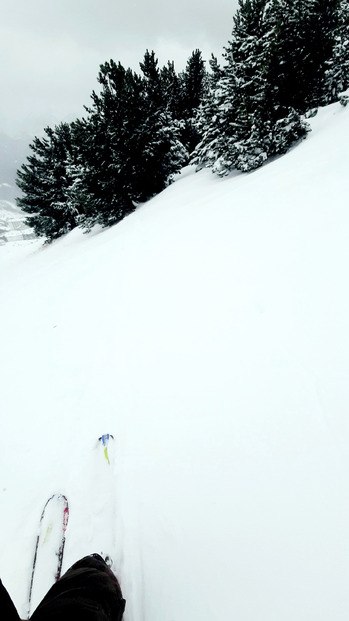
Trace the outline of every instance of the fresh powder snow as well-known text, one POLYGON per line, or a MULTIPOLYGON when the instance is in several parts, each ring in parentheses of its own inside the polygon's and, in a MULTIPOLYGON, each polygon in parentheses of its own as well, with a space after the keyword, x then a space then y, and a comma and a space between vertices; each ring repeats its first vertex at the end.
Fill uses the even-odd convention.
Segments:
POLYGON ((26 613, 30 577, 40 513, 50 495, 60 492, 69 498, 70 516, 66 536, 63 571, 85 554, 96 552, 111 556, 127 602, 124 621, 346 621, 349 614, 349 186, 348 163, 349 109, 333 103, 311 120, 312 131, 305 141, 253 173, 220 179, 207 170, 197 173, 189 166, 166 190, 114 227, 85 234, 78 229, 46 247, 41 240, 8 242, 0 247, 0 315, 2 331, 0 353, 1 413, 0 464, 0 575, 22 616, 26 613), (106 462, 98 438, 106 432, 114 435, 111 464, 106 462))

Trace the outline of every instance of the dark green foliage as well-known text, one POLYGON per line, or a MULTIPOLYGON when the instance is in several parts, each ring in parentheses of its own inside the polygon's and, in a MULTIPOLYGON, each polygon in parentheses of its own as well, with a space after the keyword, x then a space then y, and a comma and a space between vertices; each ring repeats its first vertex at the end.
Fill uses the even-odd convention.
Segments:
MULTIPOLYGON (((188 158, 188 154, 180 141, 180 122, 174 119, 169 107, 164 85, 172 92, 172 108, 176 106, 175 100, 178 94, 178 106, 182 95, 175 77, 174 67, 169 62, 167 76, 159 71, 154 52, 147 52, 141 65, 142 76, 112 60, 101 65, 98 77, 100 93, 92 92, 92 103, 84 119, 52 129, 46 128, 47 139, 34 139, 32 147, 34 154, 18 173, 18 184, 24 194, 24 198, 19 199, 20 206, 31 215, 30 224, 38 235, 46 236, 50 240, 70 230, 78 224, 88 229, 96 223, 106 226, 116 223, 132 212, 138 203, 144 201, 164 189, 188 158)), ((179 106, 178 115, 183 114, 179 106)))
POLYGON ((172 175, 179 170, 187 155, 178 140, 178 130, 170 115, 166 111, 160 74, 154 52, 147 52, 141 65, 143 76, 138 75, 111 60, 102 66, 98 78, 101 88, 100 94, 93 93, 92 97, 93 103, 88 118, 85 122, 85 163, 89 172, 87 183, 88 191, 94 198, 83 220, 85 226, 89 227, 96 222, 104 226, 116 223, 134 210, 138 202, 144 201, 164 189, 170 181, 172 175))
POLYGON ((318 106, 322 101, 326 63, 331 56, 334 42, 333 35, 338 18, 338 8, 339 0, 273 0, 268 12, 267 19, 272 31, 272 44, 270 60, 270 80, 275 86, 275 93, 279 104, 285 108, 289 106, 302 113, 312 107, 318 106))
POLYGON ((160 72, 163 97, 166 106, 166 110, 170 113, 173 119, 178 120, 183 119, 185 112, 183 91, 182 88, 182 82, 175 69, 174 61, 168 61, 168 64, 162 68, 160 72))
POLYGON ((79 123, 82 134, 80 149, 83 155, 84 164, 88 172, 86 181, 88 192, 93 198, 83 219, 83 225, 89 228, 96 222, 104 226, 118 222, 126 215, 132 212, 135 207, 131 190, 135 164, 133 155, 136 144, 135 129, 140 122, 142 112, 140 105, 142 88, 140 78, 129 69, 125 70, 122 65, 111 60, 100 67, 98 81, 101 86, 101 92, 92 94, 92 103, 87 119, 79 123))
POLYGON ((194 152, 192 160, 200 168, 207 165, 223 176, 235 168, 246 172, 258 167, 270 156, 287 152, 292 144, 305 137, 308 127, 303 115, 310 109, 329 101, 329 90, 333 98, 348 85, 348 67, 349 63, 347 2, 336 0, 239 0, 239 8, 234 18, 234 25, 231 40, 225 50, 225 66, 221 70, 213 63, 214 76, 210 81, 197 124, 201 139, 194 152))
POLYGON ((198 108, 203 98, 205 92, 207 73, 205 67, 205 62, 202 58, 201 50, 195 49, 187 62, 186 68, 182 75, 184 90, 185 113, 190 119, 193 115, 193 114, 198 108))
POLYGON ((316 72, 313 55, 308 53, 312 48, 309 39, 311 24, 315 21, 312 18, 313 0, 273 0, 267 15, 267 20, 271 32, 270 43, 269 76, 274 87, 273 92, 273 104, 279 107, 282 115, 291 105, 296 111, 305 112, 310 94, 313 92, 316 79, 316 72))
POLYGON ((163 67, 160 73, 163 98, 167 111, 177 123, 179 131, 179 137, 186 150, 191 153, 200 139, 196 125, 196 118, 198 110, 202 102, 207 89, 208 81, 208 76, 205 66, 205 62, 202 58, 201 50, 196 49, 188 59, 185 70, 178 74, 176 73, 173 62, 163 67))
POLYGON ((349 88, 349 4, 347 0, 340 0, 337 12, 337 22, 333 32, 333 43, 332 54, 325 64, 324 91, 323 104, 330 103, 339 99, 344 102, 346 99, 341 97, 341 93, 349 88))
POLYGON ((178 170, 190 160, 200 168, 207 166, 222 176, 233 170, 250 171, 260 166, 271 156, 285 153, 292 145, 306 136, 308 129, 305 117, 309 110, 339 99, 345 104, 349 99, 341 93, 349 87, 349 0, 239 0, 239 7, 233 20, 232 36, 225 49, 223 68, 212 55, 208 73, 199 49, 194 50, 181 74, 176 73, 174 62, 169 62, 160 70, 154 51, 146 51, 138 74, 111 60, 101 65, 98 77, 99 91, 91 94, 92 103, 86 110, 86 118, 45 130, 45 138, 35 138, 31 146, 32 154, 18 172, 18 184, 24 195, 17 202, 29 216, 28 221, 37 234, 52 240, 79 224, 88 229, 96 223, 106 226, 118 222, 135 209, 138 203, 145 201, 165 188, 178 170))
POLYGON ((76 226, 79 221, 80 212, 76 205, 67 200, 67 192, 71 182, 67 163, 73 161, 73 152, 71 132, 69 124, 63 123, 53 129, 45 128, 46 137, 40 139, 36 137, 30 147, 33 153, 27 159, 27 163, 17 172, 17 184, 25 196, 17 201, 22 210, 30 215, 26 223, 32 227, 37 235, 47 237, 48 240, 52 240, 67 232, 76 226))
POLYGON ((200 139, 200 135, 196 123, 196 118, 199 107, 202 102, 207 89, 208 83, 207 72, 205 68, 205 62, 202 58, 201 50, 196 49, 189 58, 186 65, 185 71, 180 74, 182 86, 182 96, 183 100, 182 107, 182 113, 183 125, 181 135, 182 141, 189 153, 193 151, 200 139))
POLYGON ((174 173, 179 171, 185 162, 188 155, 180 139, 180 125, 176 122, 168 108, 164 88, 162 75, 158 68, 158 64, 153 51, 150 55, 147 50, 144 60, 140 65, 143 75, 143 121, 137 129, 139 162, 136 187, 137 191, 137 200, 144 201, 165 188, 174 173))

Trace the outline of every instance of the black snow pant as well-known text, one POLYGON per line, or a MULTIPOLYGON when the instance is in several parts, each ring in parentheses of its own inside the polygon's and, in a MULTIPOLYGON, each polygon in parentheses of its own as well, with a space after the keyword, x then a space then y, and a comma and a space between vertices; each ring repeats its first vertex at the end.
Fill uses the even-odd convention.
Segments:
MULTIPOLYGON (((114 574, 99 555, 94 554, 86 557, 74 564, 61 578, 58 582, 53 585, 31 616, 31 621, 121 621, 125 607, 125 601, 122 597, 122 593, 118 582, 114 574)), ((19 617, 10 597, 0 581, 0 613, 1 621, 19 621, 19 617)))

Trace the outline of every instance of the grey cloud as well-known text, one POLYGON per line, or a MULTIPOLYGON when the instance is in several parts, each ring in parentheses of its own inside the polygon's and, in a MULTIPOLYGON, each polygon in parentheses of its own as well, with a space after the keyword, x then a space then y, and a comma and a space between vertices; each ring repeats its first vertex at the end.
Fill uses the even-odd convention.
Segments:
POLYGON ((169 59, 174 60, 178 69, 182 69, 192 49, 199 48, 207 58, 211 51, 219 54, 229 39, 232 27, 232 18, 237 6, 237 0, 218 0, 216 4, 198 0, 178 0, 174 3, 168 3, 157 0, 121 2, 117 0, 15 0, 2 0, 0 26, 0 53, 3 60, 0 69, 2 96, 0 103, 0 131, 7 133, 35 132, 40 124, 51 124, 52 118, 58 122, 69 116, 73 118, 83 113, 83 104, 88 105, 90 92, 97 86, 96 80, 99 64, 111 58, 135 69, 143 56, 145 49, 154 49, 161 64, 169 59))

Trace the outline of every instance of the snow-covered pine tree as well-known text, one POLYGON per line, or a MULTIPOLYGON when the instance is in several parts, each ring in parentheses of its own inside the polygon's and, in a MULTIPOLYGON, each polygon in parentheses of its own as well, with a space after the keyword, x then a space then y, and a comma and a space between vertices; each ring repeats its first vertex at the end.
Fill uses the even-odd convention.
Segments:
POLYGON ((201 117, 207 120, 207 125, 203 129, 203 137, 194 154, 193 162, 200 166, 207 165, 220 175, 225 175, 235 168, 244 171, 249 171, 261 165, 269 155, 284 152, 292 143, 305 135, 306 125, 297 112, 290 106, 281 107, 275 96, 275 85, 273 81, 273 63, 276 57, 275 32, 276 19, 272 20, 275 2, 268 0, 239 0, 239 8, 235 16, 231 40, 225 50, 225 63, 222 74, 207 97, 202 108, 201 117))
POLYGON ((271 0, 268 13, 268 18, 273 36, 273 49, 270 59, 270 81, 275 85, 275 98, 285 110, 290 107, 300 113, 304 113, 311 108, 316 107, 323 102, 324 80, 326 65, 332 54, 334 43, 334 33, 338 19, 338 12, 339 0, 271 0))
POLYGON ((192 52, 187 62, 185 70, 180 74, 180 78, 182 86, 183 112, 184 127, 182 133, 182 139, 185 146, 190 154, 199 142, 200 136, 196 122, 197 113, 200 105, 208 88, 208 77, 201 51, 197 49, 192 52))
POLYGON ((91 171, 88 165, 87 153, 89 152, 87 125, 85 119, 78 119, 71 124, 72 146, 71 153, 68 153, 66 164, 67 177, 69 178, 69 184, 66 193, 66 197, 67 205, 71 211, 75 210, 77 214, 77 222, 85 228, 88 227, 87 223, 89 216, 94 207, 95 201, 94 195, 89 190, 89 186, 91 178, 91 171))
POLYGON ((168 61, 167 65, 162 68, 160 72, 161 85, 163 96, 167 111, 171 114, 172 118, 178 121, 184 118, 184 111, 185 107, 181 83, 181 81, 175 69, 174 61, 168 61))
POLYGON ((234 19, 234 26, 231 39, 225 53, 227 64, 227 76, 231 75, 236 86, 235 101, 235 118, 232 125, 235 135, 228 145, 228 161, 233 161, 236 168, 243 171, 253 170, 263 164, 269 154, 271 135, 271 111, 268 105, 268 78, 267 74, 268 64, 268 35, 265 22, 266 0, 240 0, 239 9, 234 19))
POLYGON ((307 54, 305 45, 307 26, 310 22, 311 6, 312 0, 270 0, 266 4, 264 17, 266 37, 265 64, 266 98, 270 129, 270 136, 268 152, 269 156, 286 152, 292 144, 305 137, 309 129, 302 113, 306 108, 299 103, 304 101, 304 92, 307 92, 303 84, 303 76, 297 84, 297 73, 301 76, 306 73, 306 62, 304 58, 307 54))
POLYGON ((201 117, 209 123, 203 129, 203 138, 195 151, 193 160, 198 166, 207 165, 220 175, 224 175, 234 168, 246 171, 261 165, 267 156, 265 144, 269 129, 265 111, 266 65, 264 61, 264 48, 265 32, 263 19, 266 0, 240 0, 238 10, 235 16, 231 40, 225 50, 225 63, 220 75, 211 80, 210 89, 202 108, 201 117))
MULTIPOLYGON (((336 101, 341 98, 342 93, 349 88, 349 4, 348 0, 341 0, 338 7, 338 17, 336 26, 333 32, 333 45, 331 57, 326 61, 324 84, 323 104, 327 104, 336 101)), ((343 98, 343 102, 347 103, 347 99, 343 98)))
POLYGON ((67 169, 67 162, 72 153, 72 145, 71 126, 66 123, 62 123, 54 128, 46 127, 45 132, 46 136, 42 138, 35 137, 33 142, 30 146, 32 153, 27 160, 17 172, 17 184, 23 193, 23 197, 17 199, 17 203, 25 213, 29 214, 26 223, 33 228, 36 235, 46 237, 49 242, 69 231, 78 224, 79 214, 77 209, 67 202, 67 194, 71 181, 67 169))
POLYGON ((313 62, 309 52, 309 30, 313 15, 314 0, 271 0, 268 6, 267 17, 271 44, 269 66, 269 79, 274 87, 274 101, 279 110, 280 117, 285 115, 289 107, 305 112, 306 108, 305 102, 308 98, 313 86, 314 79, 313 62))
MULTIPOLYGON (((98 80, 102 90, 98 93, 92 92, 92 105, 88 110, 88 117, 79 122, 80 132, 82 139, 79 149, 82 156, 82 162, 87 172, 86 177, 88 204, 82 225, 89 229, 95 223, 107 226, 117 222, 134 210, 137 203, 146 200, 163 189, 169 181, 172 174, 179 170, 186 158, 186 153, 178 138, 179 129, 167 107, 163 84, 154 52, 147 52, 141 65, 143 77, 111 60, 101 65, 98 80)), ((171 68, 169 63, 168 68, 168 82, 171 68)))
POLYGON ((135 167, 134 188, 138 200, 143 201, 163 190, 171 181, 173 174, 179 171, 188 158, 188 154, 180 140, 180 125, 173 117, 168 107, 163 86, 163 82, 154 51, 150 52, 146 50, 143 62, 139 63, 143 74, 142 81, 142 98, 141 107, 142 119, 136 130, 137 149, 134 154, 135 160, 135 167))
POLYGON ((307 102, 308 109, 326 103, 326 71, 329 62, 333 55, 335 44, 335 37, 339 27, 340 13, 340 0, 314 0, 313 19, 311 26, 311 39, 315 71, 315 83, 310 98, 307 102))
POLYGON ((207 86, 206 91, 197 113, 195 121, 195 126, 200 139, 191 155, 191 163, 196 165, 197 170, 207 167, 213 167, 217 159, 217 155, 224 150, 224 141, 225 131, 224 120, 228 125, 227 114, 223 119, 221 112, 221 107, 224 103, 225 96, 221 86, 221 81, 224 76, 224 72, 218 63, 217 58, 212 55, 209 64, 212 71, 208 73, 207 86))
POLYGON ((141 102, 142 85, 140 78, 130 69, 126 69, 120 64, 111 60, 100 66, 98 81, 101 87, 100 93, 92 92, 92 106, 87 109, 88 117, 80 122, 81 139, 80 146, 84 165, 88 172, 86 179, 88 195, 91 199, 82 225, 89 228, 95 223, 107 226, 118 222, 135 209, 135 194, 133 185, 135 175, 135 163, 137 148, 137 131, 142 119, 141 102))
POLYGON ((182 75, 184 84, 184 97, 186 106, 186 110, 189 118, 193 116, 194 111, 197 110, 202 100, 206 87, 207 73, 201 51, 197 49, 192 52, 192 53, 187 62, 186 67, 182 75))
POLYGON ((86 165, 78 161, 74 161, 74 156, 68 155, 66 168, 70 183, 66 191, 66 207, 69 212, 76 214, 76 220, 77 224, 84 224, 84 228, 86 228, 86 224, 89 214, 94 203, 94 197, 88 192, 87 185, 86 165))

